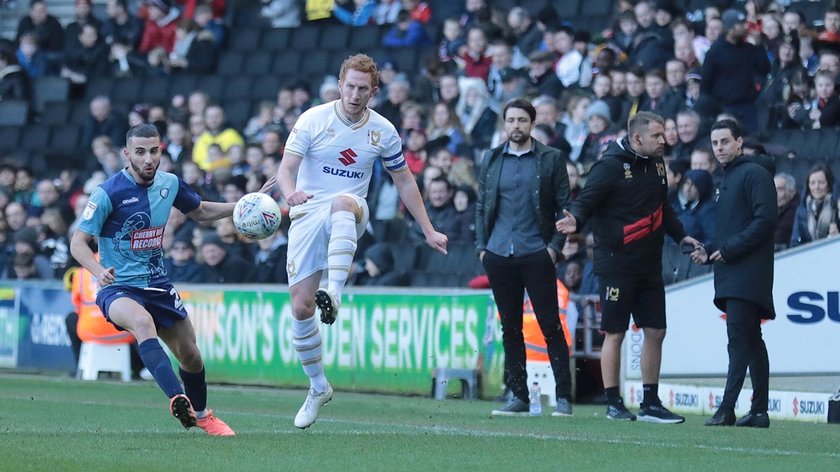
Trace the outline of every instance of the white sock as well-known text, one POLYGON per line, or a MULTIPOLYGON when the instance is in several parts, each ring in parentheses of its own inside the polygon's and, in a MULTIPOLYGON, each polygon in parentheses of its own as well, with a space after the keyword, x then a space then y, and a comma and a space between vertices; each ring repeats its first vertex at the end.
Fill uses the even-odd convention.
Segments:
POLYGON ((316 391, 321 392, 326 391, 328 383, 324 372, 322 360, 322 340, 316 318, 313 316, 307 319, 303 320, 292 319, 292 327, 293 343, 300 359, 305 374, 309 377, 311 385, 316 391))
POLYGON ((330 238, 328 246, 328 290, 335 294, 337 298, 336 302, 340 303, 341 295, 349 274, 350 269, 357 246, 356 223, 355 215, 348 211, 339 211, 331 214, 331 225, 330 238))
POLYGON ((206 417, 207 413, 207 409, 203 409, 205 410, 195 411, 196 418, 201 419, 206 417))

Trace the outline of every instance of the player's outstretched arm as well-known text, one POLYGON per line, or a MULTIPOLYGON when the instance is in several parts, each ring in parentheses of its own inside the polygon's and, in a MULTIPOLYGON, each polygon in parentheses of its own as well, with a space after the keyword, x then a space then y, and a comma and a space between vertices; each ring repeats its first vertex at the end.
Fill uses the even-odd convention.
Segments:
POLYGON ((296 189, 296 179, 303 157, 294 153, 286 152, 283 157, 277 171, 276 181, 284 198, 291 207, 305 203, 312 195, 296 189))
POLYGON ((198 222, 212 221, 231 216, 236 203, 234 202, 229 203, 225 202, 214 202, 202 201, 197 208, 185 215, 198 222))
POLYGON ((77 229, 73 235, 70 244, 70 251, 73 256, 81 265, 95 276, 99 285, 103 287, 114 283, 115 279, 115 271, 114 267, 106 268, 100 264, 89 245, 94 236, 77 229))
POLYGON ((396 188, 401 199, 415 220, 421 227, 425 236, 428 245, 442 253, 447 255, 447 247, 448 239, 446 235, 435 230, 429 218, 422 200, 417 184, 411 171, 406 167, 399 171, 390 172, 396 188))

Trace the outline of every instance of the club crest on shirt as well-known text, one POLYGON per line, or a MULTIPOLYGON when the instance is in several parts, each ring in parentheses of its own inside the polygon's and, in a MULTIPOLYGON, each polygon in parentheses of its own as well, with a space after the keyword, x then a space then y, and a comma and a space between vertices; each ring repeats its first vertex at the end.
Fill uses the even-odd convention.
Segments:
POLYGON ((369 144, 374 147, 379 147, 381 142, 381 131, 375 130, 371 130, 368 134, 369 144))
POLYGON ((619 299, 620 289, 616 287, 608 287, 610 286, 606 287, 606 297, 607 301, 617 302, 619 299))
POLYGON ((334 138, 336 133, 334 128, 330 127, 325 131, 325 133, 328 139, 332 139, 334 138))
POLYGON ((297 272, 295 263, 293 260, 289 260, 287 264, 287 272, 289 277, 293 277, 295 276, 297 272))
POLYGON ((86 206, 84 210, 82 215, 85 220, 89 220, 92 218, 97 206, 94 202, 90 201, 89 201, 86 206))
POLYGON ((168 197, 169 193, 169 189, 167 188, 163 188, 160 190, 160 194, 163 199, 165 199, 168 197))
POLYGON ((632 174, 630 170, 630 164, 628 163, 624 163, 623 165, 625 172, 624 171, 625 179, 631 179, 633 178, 632 174))
POLYGON ((664 163, 656 163, 656 167, 658 176, 662 177, 666 175, 664 163))

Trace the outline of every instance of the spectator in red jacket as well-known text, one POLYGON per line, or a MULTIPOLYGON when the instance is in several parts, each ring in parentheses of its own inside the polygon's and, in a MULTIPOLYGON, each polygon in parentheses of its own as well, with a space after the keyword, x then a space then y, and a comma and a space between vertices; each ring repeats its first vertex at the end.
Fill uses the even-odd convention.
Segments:
POLYGON ((162 48, 168 53, 172 52, 176 37, 177 20, 180 13, 178 9, 171 6, 171 0, 144 0, 148 8, 148 17, 145 23, 143 34, 138 50, 141 54, 145 54, 156 48, 162 48))

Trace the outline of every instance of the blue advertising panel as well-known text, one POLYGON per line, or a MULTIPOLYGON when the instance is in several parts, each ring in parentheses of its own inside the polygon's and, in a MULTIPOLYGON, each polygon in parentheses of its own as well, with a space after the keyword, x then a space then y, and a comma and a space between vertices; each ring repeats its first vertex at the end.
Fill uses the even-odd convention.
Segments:
POLYGON ((23 369, 37 369, 65 371, 69 372, 75 369, 75 362, 67 332, 65 321, 67 314, 74 310, 69 293, 63 289, 26 286, 20 286, 19 291, 20 310, 19 323, 20 340, 18 348, 17 367, 23 369))
POLYGON ((0 367, 5 368, 14 368, 17 364, 17 357, 19 334, 18 314, 15 304, 15 289, 11 288, 0 288, 0 367))

